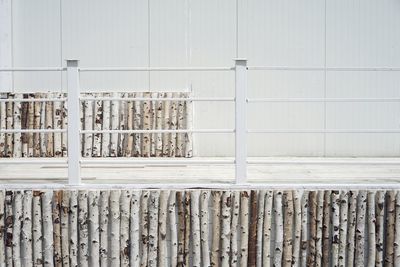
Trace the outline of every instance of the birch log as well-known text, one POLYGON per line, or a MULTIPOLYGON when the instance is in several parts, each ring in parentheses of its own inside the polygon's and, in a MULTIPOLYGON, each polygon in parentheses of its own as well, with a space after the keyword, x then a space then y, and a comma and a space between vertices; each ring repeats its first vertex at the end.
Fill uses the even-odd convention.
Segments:
POLYGON ((78 193, 78 222, 79 244, 79 266, 87 267, 89 263, 89 248, 88 244, 89 244, 88 215, 88 192, 85 190, 80 190, 78 193))
MULTIPOLYGON (((174 100, 175 101, 171 101, 170 120, 170 129, 172 130, 176 130, 177 128, 178 117, 177 119, 178 112, 178 102, 174 100)), ((176 140, 177 136, 176 132, 172 132, 171 134, 170 132, 169 143, 169 157, 175 157, 176 155, 176 140)), ((180 96, 176 93, 173 93, 171 97, 176 98, 180 96)))
MULTIPOLYGON (((376 220, 375 209, 375 192, 369 191, 367 197, 367 210, 368 232, 368 267, 372 267, 375 266, 375 261, 376 243, 376 239, 375 224, 376 220)), ((400 266, 400 262, 398 262, 397 266, 400 266)), ((396 234, 397 236, 397 231, 396 234)))
POLYGON ((324 192, 322 191, 318 191, 317 196, 317 210, 316 219, 317 217, 316 226, 316 239, 315 243, 316 251, 316 257, 315 266, 319 267, 320 266, 322 265, 322 257, 323 251, 322 253, 323 227, 323 216, 324 208, 323 210, 324 198, 324 192))
POLYGON ((23 218, 22 207, 22 199, 23 195, 22 195, 21 191, 17 190, 18 191, 14 191, 13 202, 14 213, 14 217, 12 231, 12 250, 13 266, 16 267, 21 267, 21 246, 20 248, 21 227, 22 223, 21 222, 23 218))
MULTIPOLYGON (((127 102, 127 129, 129 130, 133 130, 134 128, 134 117, 135 113, 134 108, 134 101, 131 100, 127 102)), ((127 140, 126 151, 125 153, 127 157, 129 157, 133 156, 134 152, 134 134, 132 133, 128 133, 127 136, 127 140)), ((133 93, 129 93, 128 96, 129 98, 133 98, 134 96, 134 94, 133 93)))
POLYGON ((191 238, 193 246, 192 261, 192 265, 190 266, 198 266, 198 267, 202 266, 201 263, 201 249, 200 218, 199 205, 200 191, 198 190, 194 190, 190 192, 191 196, 191 210, 192 240, 191 238))
POLYGON ((341 267, 345 267, 346 265, 346 261, 347 241, 347 237, 348 215, 348 192, 346 191, 342 191, 340 197, 340 222, 339 237, 340 235, 339 244, 339 253, 338 266, 341 267))
MULTIPOLYGON (((46 129, 50 129, 49 130, 53 129, 54 125, 53 118, 53 102, 51 102, 49 101, 45 103, 46 109, 46 116, 45 121, 46 129)), ((52 133, 46 133, 46 156, 49 157, 53 157, 54 155, 54 134, 52 133)), ((30 147, 27 148, 30 149, 30 147)))
POLYGON ((62 191, 54 191, 52 202, 52 216, 53 228, 54 234, 53 232, 54 248, 54 263, 56 267, 61 267, 62 265, 61 241, 61 235, 60 214, 60 209, 61 203, 62 191))
MULTIPOLYGON (((41 105, 44 104, 40 102, 37 102, 33 103, 26 103, 29 105, 33 104, 34 108, 34 129, 41 129, 41 105)), ((41 144, 40 146, 41 140, 41 134, 39 133, 34 133, 33 136, 33 156, 36 157, 40 157, 41 155, 41 144)), ((33 96, 36 98, 40 98, 42 94, 38 93, 33 96)), ((27 149, 28 151, 29 146, 29 144, 27 149)), ((26 141, 29 142, 29 140, 26 141)))
MULTIPOLYGON (((21 105, 21 128, 23 129, 27 129, 28 127, 28 112, 29 102, 22 102, 21 105)), ((28 157, 28 134, 26 133, 22 133, 21 136, 22 147, 21 150, 22 157, 28 157)), ((28 94, 23 94, 23 98, 26 99, 28 98, 28 94)))
POLYGON ((365 190, 359 192, 357 204, 357 218, 356 231, 355 256, 355 260, 354 262, 356 266, 364 266, 364 259, 365 255, 364 251, 365 245, 364 239, 365 235, 365 228, 366 210, 367 194, 365 190))
POLYGON ((262 266, 270 266, 271 264, 271 239, 272 217, 273 195, 273 191, 267 191, 266 194, 265 199, 264 214, 263 235, 263 253, 262 266))
POLYGON ((375 266, 383 267, 383 263, 384 239, 384 215, 385 199, 385 195, 383 191, 377 191, 376 196, 376 203, 375 207, 376 211, 376 247, 375 266))
MULTIPOLYGON (((21 129, 21 102, 17 101, 15 103, 14 101, 13 115, 14 129, 17 130, 21 129)), ((17 158, 22 156, 22 149, 21 142, 22 142, 21 138, 21 134, 22 133, 18 132, 14 134, 13 151, 13 157, 17 158)), ((20 99, 22 99, 22 94, 15 94, 15 98, 20 99)))
MULTIPOLYGON (((53 118, 54 116, 54 129, 57 130, 61 130, 62 128, 62 113, 63 111, 62 106, 62 102, 58 101, 54 101, 53 118)), ((54 135, 54 156, 57 157, 61 157, 62 155, 62 136, 61 132, 55 132, 54 135)), ((59 93, 53 93, 55 94, 50 94, 52 95, 56 98, 61 98, 63 94, 59 93)))
POLYGON ((357 208, 357 192, 355 191, 350 191, 349 194, 349 218, 348 225, 349 223, 348 230, 348 246, 347 265, 345 266, 353 266, 354 262, 355 242, 355 231, 357 219, 356 206, 357 208))
MULTIPOLYGON (((6 128, 8 129, 12 129, 14 128, 13 121, 13 102, 6 102, 6 128)), ((13 153, 13 134, 11 133, 7 133, 6 136, 6 144, 5 149, 6 157, 12 157, 13 153)), ((13 94, 9 94, 9 97, 7 98, 11 99, 13 98, 13 94)))
POLYGON ((65 189, 62 193, 61 210, 61 237, 62 235, 61 242, 62 262, 62 266, 67 267, 71 266, 70 265, 69 256, 70 256, 69 251, 69 228, 70 198, 70 191, 65 189))
POLYGON ((170 266, 177 266, 178 248, 178 234, 176 218, 176 192, 172 190, 170 193, 168 205, 168 214, 170 229, 170 237, 171 241, 170 254, 170 266))
POLYGON ((282 203, 282 192, 280 191, 276 191, 275 196, 274 208, 275 228, 275 234, 276 234, 275 238, 274 259, 274 263, 273 261, 274 266, 281 266, 282 264, 283 241, 283 224, 282 203))
POLYGON ((54 266, 53 258, 54 252, 53 232, 52 211, 52 204, 53 192, 49 190, 43 192, 42 197, 42 203, 43 227, 43 260, 44 266, 54 266))
POLYGON ((293 228, 293 216, 294 212, 293 203, 293 196, 292 191, 285 191, 283 195, 284 201, 284 233, 283 260, 283 266, 291 267, 292 263, 292 254, 293 234, 292 236, 293 228))
POLYGON ((264 190, 260 190, 258 194, 258 205, 257 226, 257 242, 256 247, 257 255, 256 253, 257 261, 257 266, 261 267, 263 262, 263 256, 262 252, 263 245, 262 247, 263 240, 262 236, 263 236, 264 213, 264 209, 265 197, 266 191, 264 190))
POLYGON ((230 247, 231 239, 230 241, 231 231, 230 233, 231 225, 231 207, 232 203, 231 198, 231 192, 229 191, 224 191, 222 195, 222 201, 221 216, 222 220, 221 243, 221 266, 224 267, 228 267, 230 263, 230 253, 231 249, 230 247))
MULTIPOLYGON (((28 129, 33 129, 35 124, 35 103, 31 102, 29 103, 27 103, 28 110, 27 111, 27 124, 26 124, 28 129)), ((35 145, 34 141, 35 135, 32 133, 28 133, 27 136, 28 141, 27 146, 27 152, 28 157, 32 157, 34 155, 35 145)), ((29 98, 35 98, 35 95, 33 94, 29 94, 29 98)), ((43 103, 41 104, 45 105, 47 104, 43 103)))
POLYGON ((332 205, 332 246, 331 250, 332 256, 332 266, 338 266, 339 258, 339 244, 340 236, 339 232, 340 226, 340 203, 339 192, 337 191, 332 191, 331 199, 332 205))
POLYGON ((394 243, 395 215, 395 191, 391 190, 387 191, 386 210, 386 249, 385 262, 385 266, 393 266, 394 260, 394 249, 393 245, 394 243))
MULTIPOLYGON (((5 228, 6 230, 5 223, 6 223, 5 220, 6 216, 5 211, 5 194, 4 190, 0 190, 0 262, 4 263, 6 262, 5 247, 5 228)), ((0 102, 0 106, 1 104, 3 102, 0 102)))
POLYGON ((158 244, 158 218, 159 202, 159 198, 160 192, 157 190, 153 190, 155 191, 151 191, 149 201, 149 243, 148 262, 148 266, 151 267, 155 267, 157 266, 158 244))
POLYGON ((42 222, 41 199, 41 194, 43 194, 39 191, 33 191, 32 193, 33 197, 32 204, 33 209, 32 226, 32 230, 33 252, 33 260, 34 266, 43 266, 42 243, 42 222))
POLYGON ((249 231, 248 252, 248 266, 253 267, 255 267, 257 263, 257 219, 258 215, 257 208, 258 201, 257 196, 257 191, 255 190, 251 190, 250 197, 250 220, 249 231))
POLYGON ((148 256, 148 247, 149 243, 148 230, 149 227, 148 222, 148 217, 149 213, 148 208, 149 197, 149 193, 148 191, 144 191, 142 192, 141 201, 141 244, 141 262, 140 262, 142 267, 147 266, 148 256))
MULTIPOLYGON (((91 100, 85 100, 84 102, 83 100, 84 124, 84 130, 93 130, 93 101, 91 100)), ((84 134, 83 142, 84 146, 84 152, 83 156, 86 157, 91 157, 93 148, 93 134, 89 133, 88 134, 84 134)), ((94 95, 89 93, 88 92, 87 97, 91 97, 94 95)))
MULTIPOLYGON (((119 114, 119 110, 120 102, 118 101, 114 100, 110 102, 111 108, 111 129, 114 130, 118 130, 119 128, 119 119, 120 115, 119 114)), ((117 157, 118 155, 118 136, 120 136, 116 133, 112 133, 114 134, 111 134, 110 143, 110 156, 113 157, 117 157)), ((118 96, 118 94, 116 93, 112 93, 111 95, 113 98, 118 96)))
POLYGON ((167 246, 167 225, 168 199, 169 195, 168 191, 164 190, 160 191, 159 212, 158 222, 159 226, 158 237, 159 242, 158 261, 158 266, 161 267, 166 267, 167 265, 167 259, 168 255, 167 246))
POLYGON ((120 266, 120 202, 120 190, 111 190, 110 195, 110 251, 110 266, 120 266))
MULTIPOLYGON (((159 130, 163 129, 163 119, 164 105, 165 107, 164 101, 160 100, 156 102, 156 129, 159 130)), ((162 141, 162 133, 156 133, 156 141, 155 156, 157 157, 161 157, 162 155, 163 144, 162 141)), ((158 93, 158 98, 162 98, 164 94, 162 93, 158 93)))
MULTIPOLYGON (((62 102, 62 112, 61 116, 62 122, 62 129, 67 130, 68 126, 68 108, 67 101, 63 101, 65 102, 62 102)), ((62 141, 61 145, 62 149, 62 155, 63 157, 67 157, 68 136, 67 133, 67 132, 63 132, 61 135, 62 141)), ((64 98, 68 96, 65 93, 61 95, 64 97, 64 98)), ((36 105, 35 107, 35 113, 36 111, 36 105)))
POLYGON ((13 191, 6 191, 5 202, 5 211, 6 215, 5 226, 5 242, 6 250, 5 248, 6 260, 6 266, 13 266, 13 228, 14 220, 13 207, 12 209, 13 203, 13 191))
POLYGON ((330 245, 331 231, 330 229, 331 217, 330 213, 331 209, 331 191, 327 190, 324 192, 323 223, 323 246, 322 265, 327 267, 330 263, 330 245))
POLYGON ((316 228, 317 198, 317 192, 315 191, 310 191, 309 196, 309 208, 310 232, 309 249, 309 253, 307 261, 308 262, 307 266, 315 265, 316 253, 316 247, 315 243, 316 239, 316 228))
POLYGON ((178 247, 177 262, 177 266, 184 266, 185 262, 184 261, 184 256, 185 236, 185 210, 184 206, 183 193, 179 191, 177 192, 176 193, 176 202, 178 206, 178 230, 179 228, 178 235, 178 247))
POLYGON ((100 262, 99 261, 100 257, 99 252, 100 248, 99 247, 100 241, 99 216, 99 201, 100 195, 99 191, 95 190, 90 190, 88 193, 89 210, 88 211, 88 221, 89 235, 90 239, 88 244, 89 246, 89 265, 93 267, 99 266, 100 262))
POLYGON ((70 247, 69 253, 70 259, 70 263, 71 267, 77 267, 78 265, 78 191, 74 190, 71 190, 70 193, 70 247))
MULTIPOLYGON (((112 118, 110 117, 111 111, 110 100, 104 100, 103 103, 103 107, 102 111, 103 111, 102 125, 102 129, 105 130, 110 130, 111 123, 110 119, 112 118)), ((108 133, 103 133, 102 136, 102 144, 101 149, 102 153, 102 157, 109 157, 110 155, 110 145, 111 135, 108 133)), ((111 96, 110 93, 105 93, 104 96, 105 97, 109 98, 111 96)))
MULTIPOLYGON (((6 224, 5 220, 6 216, 5 211, 5 194, 4 190, 0 190, 0 262, 4 263, 6 262, 5 247, 5 234, 6 224)), ((0 102, 0 106, 1 104, 3 102, 0 102)))
POLYGON ((132 194, 131 203, 130 224, 131 222, 130 239, 131 242, 130 247, 130 263, 132 267, 139 267, 140 265, 140 209, 140 195, 141 197, 140 191, 133 191, 132 194))
POLYGON ((208 214, 209 208, 209 202, 210 192, 208 191, 202 191, 200 197, 200 212, 201 218, 200 216, 201 222, 201 242, 202 262, 202 266, 208 267, 211 266, 210 261, 209 235, 209 212, 208 214))
MULTIPOLYGON (((164 127, 162 127, 166 130, 169 130, 171 122, 170 121, 170 110, 171 108, 170 101, 165 101, 164 104, 164 115, 163 113, 164 121, 164 127)), ((170 153, 169 145, 170 143, 170 136, 168 133, 164 133, 163 136, 163 155, 164 157, 168 157, 170 153)), ((172 98, 172 93, 167 93, 163 95, 167 98, 172 98)))
MULTIPOLYGON (((182 130, 185 128, 185 101, 179 100, 177 103, 177 129, 182 130)), ((185 154, 185 148, 184 144, 185 138, 185 134, 183 133, 177 133, 176 138, 176 156, 179 157, 183 157, 185 154)), ((180 93, 178 98, 183 98, 185 97, 185 93, 180 93)))
MULTIPOLYGON (((395 203, 396 214, 395 223, 396 221, 395 230, 394 251, 394 266, 400 266, 400 194, 398 190, 396 193, 396 205, 395 203)), ((369 242, 370 241, 372 237, 374 242, 375 234, 375 230, 373 238, 371 233, 370 231, 369 238, 369 242)), ((374 193, 370 192, 372 196, 371 197, 371 201, 375 200, 374 199, 374 193)), ((372 217, 376 214, 370 214, 371 212, 369 209, 368 211, 368 215, 372 217)), ((369 253, 373 253, 374 251, 370 245, 369 253)), ((369 258, 369 262, 373 260, 375 260, 375 258, 369 258)), ((371 206, 374 205, 374 201, 371 205, 371 206)), ((373 220, 370 224, 374 223, 374 221, 373 220)), ((376 243, 372 242, 373 246, 374 245, 376 243)), ((370 266, 373 266, 372 262, 370 266)), ((374 227, 374 225, 370 227, 374 227)), ((370 197, 370 195, 367 196, 370 197)))
POLYGON ((240 253, 240 266, 246 267, 248 262, 248 251, 249 229, 249 197, 250 195, 248 191, 242 191, 241 193, 240 208, 241 211, 240 216, 240 222, 241 226, 240 227, 241 233, 240 240, 241 238, 240 253))
POLYGON ((190 206, 191 201, 191 197, 190 193, 186 191, 185 194, 185 235, 184 254, 185 266, 189 266, 190 262, 190 245, 191 227, 190 221, 191 215, 190 206))
MULTIPOLYGON (((41 104, 40 117, 40 129, 46 129, 46 102, 42 102, 41 104)), ((40 145, 41 157, 46 157, 46 142, 47 134, 45 133, 40 133, 40 145)), ((40 94, 40 97, 46 98, 46 95, 44 94, 40 94)), ((29 148, 29 143, 28 145, 28 150, 29 148)), ((29 139, 30 141, 30 138, 29 139)))
POLYGON ((308 234, 309 236, 308 229, 308 224, 309 202, 308 204, 309 196, 309 192, 305 191, 302 196, 301 203, 302 214, 301 217, 302 226, 301 233, 301 266, 307 266, 307 262, 308 242, 308 234))
MULTIPOLYGON (((293 192, 294 212, 294 233, 293 254, 293 266, 295 267, 299 266, 300 249, 301 243, 301 218, 302 214, 301 207, 301 200, 299 191, 295 190, 293 192)), ((322 226, 322 221, 321 224, 322 226)), ((269 265, 264 265, 267 266, 269 265)))
MULTIPOLYGON (((156 130, 156 107, 157 101, 153 100, 152 102, 151 100, 151 109, 150 113, 151 117, 151 128, 152 130, 156 130)), ((156 151, 156 133, 152 132, 154 133, 151 133, 151 145, 150 154, 152 157, 156 156, 155 153, 156 155, 155 149, 156 151)), ((159 93, 151 93, 151 97, 153 98, 157 98, 158 94, 159 93)))
POLYGON ((129 266, 129 240, 130 236, 129 232, 130 210, 130 208, 131 194, 129 190, 122 190, 121 192, 120 203, 120 254, 119 252, 120 258, 120 265, 121 267, 125 267, 129 266))
POLYGON ((108 258, 109 250, 109 246, 108 242, 109 236, 109 214, 110 208, 109 203, 110 191, 108 190, 102 190, 100 193, 100 219, 99 217, 100 223, 100 230, 99 228, 100 234, 100 243, 99 248, 100 266, 105 267, 107 267, 109 263, 109 256, 108 258))
MULTIPOLYGON (((134 129, 142 129, 142 101, 138 101, 140 100, 134 102, 134 126, 133 124, 134 129)), ((134 156, 137 157, 141 156, 142 152, 142 146, 141 148, 142 142, 142 134, 135 134, 134 137, 134 156)), ((138 98, 142 97, 142 93, 135 93, 135 97, 138 98)))
MULTIPOLYGON (((0 102, 0 129, 2 130, 7 128, 6 119, 7 118, 6 113, 6 103, 4 102, 0 102)), ((6 156, 6 135, 5 133, 0 131, 0 158, 6 156)), ((0 94, 0 98, 5 98, 8 96, 5 94, 0 94)))
MULTIPOLYGON (((101 100, 98 100, 94 101, 94 112, 93 119, 94 117, 93 125, 93 129, 98 131, 102 130, 103 120, 103 108, 102 104, 103 104, 101 100)), ((100 157, 101 155, 102 135, 101 133, 97 133, 93 134, 93 142, 92 157, 100 157)), ((95 96, 101 97, 101 94, 96 94, 95 96)))
POLYGON ((240 204, 240 191, 234 191, 232 194, 232 210, 231 231, 231 266, 237 266, 238 262, 239 251, 238 246, 238 239, 237 228, 239 224, 240 204))
POLYGON ((213 229, 212 230, 212 239, 211 260, 211 266, 219 266, 220 240, 220 232, 221 234, 220 228, 221 206, 221 192, 219 191, 213 191, 211 192, 212 198, 212 210, 213 214, 212 225, 213 229))
MULTIPOLYGON (((143 101, 143 130, 150 130, 151 128, 151 101, 147 100, 143 101)), ((142 156, 145 157, 149 157, 150 155, 151 141, 151 134, 149 133, 143 133, 142 136, 142 156)), ((146 98, 150 98, 151 97, 151 93, 150 92, 146 92, 142 95, 146 98)))
MULTIPOLYGON (((185 106, 186 127, 186 128, 190 130, 192 129, 193 121, 193 102, 191 101, 186 101, 185 106)), ((193 155, 193 142, 192 133, 185 133, 185 157, 192 157, 193 155)))
MULTIPOLYGON (((122 130, 126 130, 127 128, 127 101, 120 101, 120 108, 119 129, 122 130)), ((126 155, 127 135, 128 134, 122 133, 120 135, 119 133, 118 144, 118 156, 123 157, 121 156, 125 157, 126 155)), ((121 98, 125 98, 127 97, 127 93, 121 93, 120 96, 121 98)))

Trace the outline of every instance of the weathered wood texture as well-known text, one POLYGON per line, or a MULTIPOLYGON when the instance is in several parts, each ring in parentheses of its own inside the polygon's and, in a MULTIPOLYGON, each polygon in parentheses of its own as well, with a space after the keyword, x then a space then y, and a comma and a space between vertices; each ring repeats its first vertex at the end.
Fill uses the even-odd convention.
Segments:
MULTIPOLYGON (((1 129, 54 129, 58 130, 67 128, 67 110, 66 101, 30 102, 0 102, 0 157, 67 157, 67 133, 1 133, 1 129)), ((80 116, 83 130, 149 130, 176 129, 183 130, 192 128, 192 101, 157 101, 139 100, 135 101, 99 100, 82 101, 80 116)), ((116 134, 104 133, 96 134, 84 134, 82 140, 82 157, 89 157, 188 157, 192 157, 192 141, 191 134, 180 133, 116 134), (163 149, 168 152, 163 154, 163 149)), ((154 98, 163 97, 164 93, 146 93, 83 93, 82 97, 139 97, 154 98)), ((68 95, 61 93, 46 93, 24 94, 1 93, 0 97, 6 99, 16 98, 20 99, 35 98, 64 98, 68 95)), ((182 98, 188 98, 190 93, 168 93, 167 97, 182 98)))
POLYGON ((184 191, 132 190, 66 190, 62 191, 40 190, 14 190, 0 191, 0 253, 0 266, 195 266, 268 266, 273 263, 277 266, 324 266, 322 255, 330 255, 329 260, 333 266, 398 266, 398 245, 400 228, 399 201, 400 191, 304 191, 275 191, 271 190, 223 191, 194 189, 184 191), (324 229, 330 229, 329 242, 321 242, 324 229), (383 221, 387 222, 387 227, 381 227, 383 221), (383 215, 381 210, 387 210, 383 215))

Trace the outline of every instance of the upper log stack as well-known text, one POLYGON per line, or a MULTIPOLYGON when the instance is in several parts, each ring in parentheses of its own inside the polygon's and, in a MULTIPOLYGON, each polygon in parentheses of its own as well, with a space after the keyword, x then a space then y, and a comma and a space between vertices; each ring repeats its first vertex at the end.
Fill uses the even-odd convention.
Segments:
POLYGON ((400 257, 398 242, 400 237, 400 191, 366 191, 348 191, 344 190, 322 191, 273 190, 227 191, 203 190, 199 189, 179 191, 169 190, 0 190, 0 266, 200 266, 378 266, 398 266, 400 257))
MULTIPOLYGON (((191 101, 171 100, 165 101, 157 100, 151 101, 147 100, 143 101, 137 100, 118 101, 110 99, 111 100, 86 100, 81 102, 81 130, 148 130, 191 129, 192 113, 191 101)), ((82 157, 192 157, 192 138, 190 133, 91 133, 82 135, 82 157)), ((66 129, 68 117, 66 101, 32 102, 17 101, 19 102, 0 102, 0 129, 66 129)), ((67 157, 67 133, 0 133, 0 157, 67 157)), ((163 97, 185 98, 189 97, 189 93, 152 93, 148 92, 124 93, 82 93, 83 97, 128 97, 165 98, 163 97)), ((6 99, 45 98, 64 98, 68 96, 64 93, 46 93, 24 94, 1 93, 0 98, 6 99)))

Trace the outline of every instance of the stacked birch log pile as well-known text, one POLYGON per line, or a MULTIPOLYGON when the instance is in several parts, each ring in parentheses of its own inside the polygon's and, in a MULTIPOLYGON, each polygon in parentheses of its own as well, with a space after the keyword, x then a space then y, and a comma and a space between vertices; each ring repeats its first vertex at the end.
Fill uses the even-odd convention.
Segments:
POLYGON ((165 190, 14 190, 0 191, 0 266, 180 266, 374 266, 400 266, 400 191, 319 191, 273 190, 221 191, 196 189, 183 191, 165 190))
MULTIPOLYGON (((157 100, 152 101, 146 100, 142 101, 90 100, 84 100, 81 107, 81 130, 133 130, 190 129, 192 122, 192 101, 172 100, 165 101, 157 100)), ((95 134, 84 134, 81 138, 83 157, 192 157, 192 133, 97 133, 95 134)), ((66 101, 28 102, 0 102, 0 129, 60 129, 67 129, 67 108, 66 101)), ((0 133, 0 157, 67 157, 67 133, 0 133)), ((137 92, 133 93, 83 93, 84 97, 104 97, 171 98, 187 98, 189 93, 164 93, 137 92)), ((1 93, 0 98, 9 99, 22 99, 66 98, 66 93, 45 93, 23 94, 1 93)))

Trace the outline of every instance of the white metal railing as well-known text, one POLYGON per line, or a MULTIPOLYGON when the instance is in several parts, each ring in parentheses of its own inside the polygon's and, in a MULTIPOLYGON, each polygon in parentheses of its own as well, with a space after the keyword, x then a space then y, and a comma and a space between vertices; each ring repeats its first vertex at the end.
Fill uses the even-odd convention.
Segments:
MULTIPOLYGON (((0 102, 33 102, 68 101, 68 129, 0 129, 0 132, 9 133, 47 133, 68 132, 68 184, 73 185, 81 185, 80 169, 82 161, 80 139, 82 134, 107 133, 223 133, 235 133, 235 155, 234 160, 214 160, 160 159, 135 159, 137 161, 148 164, 162 163, 167 164, 235 164, 235 176, 237 185, 243 185, 247 183, 247 164, 252 162, 247 159, 247 148, 246 137, 247 133, 378 133, 400 133, 400 129, 247 129, 247 103, 295 102, 400 102, 400 98, 247 98, 247 78, 248 70, 326 71, 400 71, 400 68, 380 67, 364 68, 297 67, 281 66, 247 66, 247 59, 234 59, 235 67, 137 67, 87 68, 79 67, 78 60, 67 60, 67 67, 21 68, 2 68, 0 72, 23 71, 67 71, 67 98, 17 99, 0 99, 0 102), (173 100, 190 101, 220 101, 235 102, 235 129, 178 129, 174 130, 166 129, 136 130, 80 130, 80 101, 86 100, 102 100, 125 101, 129 100, 144 101, 169 101, 173 100), (235 97, 200 97, 178 98, 118 97, 113 96, 107 97, 80 97, 80 82, 79 73, 90 71, 211 71, 235 71, 235 97)), ((103 159, 85 159, 85 163, 105 163, 103 159)), ((117 163, 132 163, 132 160, 122 159, 117 163)), ((25 160, 22 162, 38 162, 25 160)), ((55 162, 66 162, 59 160, 55 162)))

